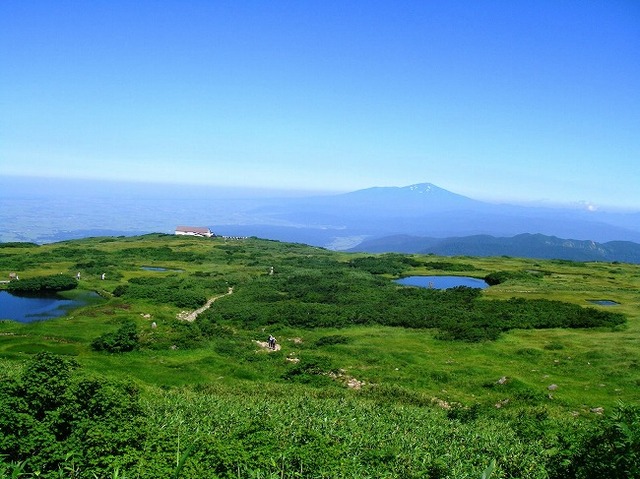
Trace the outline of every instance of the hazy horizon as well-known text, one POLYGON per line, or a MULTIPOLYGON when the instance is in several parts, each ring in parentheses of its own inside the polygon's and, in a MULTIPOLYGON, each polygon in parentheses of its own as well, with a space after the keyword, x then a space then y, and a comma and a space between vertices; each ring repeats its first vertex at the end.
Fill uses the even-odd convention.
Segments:
MULTIPOLYGON (((0 175, 0 198, 40 198, 66 196, 71 198, 86 196, 108 198, 120 197, 124 199, 133 199, 137 198, 170 200, 172 198, 186 200, 210 199, 226 200, 294 198, 308 198, 341 195, 361 190, 306 190, 254 188, 169 182, 82 178, 44 177, 15 175, 0 175)), ((527 200, 509 202, 509 201, 490 200, 464 195, 459 192, 449 190, 429 181, 420 181, 416 183, 401 185, 370 185, 361 189, 384 188, 404 188, 418 184, 431 184, 457 195, 465 196, 473 200, 491 204, 499 204, 530 207, 587 211, 640 212, 640 208, 610 207, 605 206, 594 208, 592 204, 578 201, 568 202, 559 202, 527 200)))
POLYGON ((591 203, 582 201, 521 200, 517 201, 494 200, 465 195, 459 192, 450 190, 426 180, 404 185, 370 185, 361 189, 338 191, 334 190, 286 189, 251 188, 251 187, 197 184, 161 181, 152 181, 29 176, 17 175, 0 175, 0 198, 41 197, 63 196, 74 197, 90 196, 92 197, 133 199, 137 198, 169 200, 173 198, 183 200, 214 199, 225 200, 295 198, 307 198, 340 195, 373 188, 404 188, 419 184, 430 184, 454 194, 464 196, 473 200, 490 204, 586 211, 627 212, 631 213, 640 212, 640 208, 601 205, 597 207, 591 203))

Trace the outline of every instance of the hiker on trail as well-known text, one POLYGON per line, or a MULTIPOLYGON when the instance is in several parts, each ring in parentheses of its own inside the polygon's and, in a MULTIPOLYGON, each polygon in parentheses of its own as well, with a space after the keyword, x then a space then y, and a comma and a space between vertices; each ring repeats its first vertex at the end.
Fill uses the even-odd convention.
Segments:
POLYGON ((275 349, 275 345, 276 341, 275 337, 274 337, 271 335, 270 334, 268 341, 268 345, 270 349, 275 349))

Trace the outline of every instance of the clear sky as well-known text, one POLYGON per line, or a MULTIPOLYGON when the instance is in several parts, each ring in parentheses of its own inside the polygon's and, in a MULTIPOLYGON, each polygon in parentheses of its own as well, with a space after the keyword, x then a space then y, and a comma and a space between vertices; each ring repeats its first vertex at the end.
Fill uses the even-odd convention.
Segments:
POLYGON ((402 186, 425 181, 478 200, 580 202, 640 209, 640 2, 636 0, 568 1, 404 1, 400 0, 158 1, 55 1, 3 0, 0 4, 0 174, 136 180, 286 189, 346 191, 375 186, 402 186))

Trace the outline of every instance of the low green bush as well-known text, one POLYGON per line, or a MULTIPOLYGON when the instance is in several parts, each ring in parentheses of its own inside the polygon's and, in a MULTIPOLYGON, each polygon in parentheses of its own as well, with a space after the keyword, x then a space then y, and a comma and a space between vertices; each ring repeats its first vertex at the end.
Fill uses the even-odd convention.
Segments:
MULTIPOLYGON (((370 386, 356 395, 330 394, 327 388, 304 388, 295 384, 229 387, 215 386, 150 393, 142 402, 136 386, 86 375, 75 360, 43 352, 32 358, 21 372, 0 381, 0 477, 53 478, 137 477, 142 479, 162 477, 201 478, 271 477, 434 478, 461 477, 523 478, 544 479, 608 477, 616 479, 638 477, 640 470, 640 406, 624 405, 593 423, 572 419, 558 419, 544 406, 495 410, 492 406, 452 404, 446 409, 435 406, 433 398, 395 385, 370 386)), ((290 368, 290 381, 321 386, 334 368, 326 358, 318 355, 290 368)), ((509 392, 526 391, 526 386, 515 381, 509 392)))
POLYGON ((574 461, 578 466, 577 478, 605 477, 617 479, 640 477, 640 406, 619 404, 610 416, 605 417, 597 431, 580 445, 574 461))
POLYGON ((31 359, 18 377, 4 378, 0 385, 0 458, 0 470, 16 472, 25 477, 75 477, 82 478, 110 476, 115 467, 131 467, 130 459, 141 443, 144 422, 137 389, 129 384, 82 376, 75 360, 47 353, 40 353, 31 359))
POLYGON ((486 282, 491 286, 501 284, 507 281, 512 280, 522 281, 533 280, 537 280, 542 277, 542 273, 535 271, 499 271, 488 274, 484 278, 485 282, 486 282))
POLYGON ((131 352, 139 347, 139 336, 136 324, 132 321, 127 321, 114 332, 105 333, 91 342, 91 346, 93 350, 114 353, 131 352))
POLYGON ((568 328, 615 327, 627 321, 622 314, 556 301, 536 299, 482 300, 480 289, 460 287, 443 290, 401 287, 383 278, 351 268, 342 268, 329 271, 303 270, 290 275, 267 277, 243 285, 242 290, 216 305, 215 320, 235 322, 252 327, 280 324, 295 327, 311 328, 330 327, 338 328, 353 325, 374 324, 410 328, 438 328, 437 337, 444 340, 459 340, 471 342, 494 340, 503 332, 517 328, 568 328))
POLYGON ((7 290, 13 293, 24 294, 51 293, 55 292, 71 290, 77 287, 78 283, 74 277, 68 275, 58 274, 60 275, 38 276, 31 278, 11 281, 7 286, 7 290))
POLYGON ((341 335, 326 335, 328 336, 323 336, 316 340, 314 344, 318 347, 333 345, 340 344, 347 344, 351 342, 351 338, 347 336, 341 335))
POLYGON ((430 269, 437 270, 453 272, 454 271, 473 271, 478 269, 474 266, 467 263, 460 263, 445 261, 429 261, 424 264, 424 266, 430 269))
POLYGON ((186 309, 196 309, 204 305, 210 296, 227 292, 229 284, 219 277, 204 277, 176 275, 169 276, 153 276, 132 278, 128 283, 116 286, 113 291, 114 296, 135 300, 146 300, 162 304, 167 304, 186 309))
POLYGON ((35 248, 39 247, 39 245, 35 243, 29 242, 7 242, 3 243, 0 243, 0 248, 35 248))
POLYGON ((331 384, 332 380, 329 375, 335 371, 328 358, 321 356, 306 356, 297 363, 293 365, 282 375, 282 379, 293 382, 316 386, 325 386, 331 384))
POLYGON ((361 257, 352 259, 348 264, 353 268, 360 269, 373 274, 387 274, 397 276, 412 267, 420 265, 420 262, 401 254, 388 253, 382 255, 361 257))
POLYGON ((551 457, 548 469, 550 479, 557 479, 569 478, 582 479, 601 478, 624 479, 640 477, 640 405, 619 403, 612 412, 595 423, 586 425, 579 429, 571 429, 560 434, 557 454, 551 457))

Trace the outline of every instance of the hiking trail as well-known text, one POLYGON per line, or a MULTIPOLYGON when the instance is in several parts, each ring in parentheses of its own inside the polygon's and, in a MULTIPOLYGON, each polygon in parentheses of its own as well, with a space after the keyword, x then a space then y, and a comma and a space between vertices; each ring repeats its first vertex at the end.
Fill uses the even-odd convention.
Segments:
POLYGON ((192 322, 196 319, 198 315, 210 308, 213 303, 217 300, 225 296, 231 295, 233 292, 233 287, 229 287, 228 292, 224 294, 211 298, 205 303, 205 305, 191 312, 187 311, 183 311, 177 314, 177 318, 184 321, 192 322))

